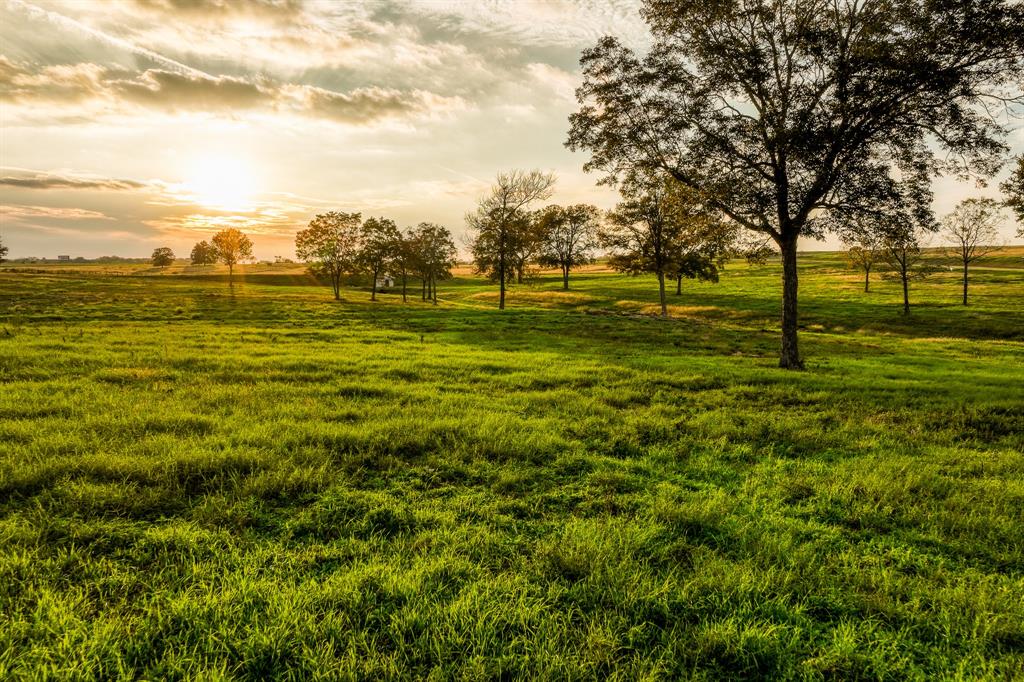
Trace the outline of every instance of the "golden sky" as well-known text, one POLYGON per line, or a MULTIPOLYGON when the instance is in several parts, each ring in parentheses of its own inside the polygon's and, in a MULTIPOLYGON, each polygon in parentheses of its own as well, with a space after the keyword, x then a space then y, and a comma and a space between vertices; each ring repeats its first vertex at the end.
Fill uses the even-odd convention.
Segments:
MULTIPOLYGON (((615 197, 580 170, 584 158, 563 148, 579 76, 578 53, 609 32, 640 48, 647 34, 632 0, 408 0, 403 2, 323 0, 0 0, 0 233, 12 256, 147 256, 156 246, 169 246, 185 257, 193 244, 227 225, 252 234, 256 257, 293 256, 293 236, 317 212, 333 209, 393 217, 401 226, 432 220, 462 234, 463 218, 498 170, 516 167, 554 170, 559 177, 554 202, 589 201, 608 208, 615 197)), ((980 190, 951 181, 937 183, 937 210, 948 210, 958 199, 980 190)), ((1024 151, 1024 128, 1010 136, 1016 152, 1024 151)))

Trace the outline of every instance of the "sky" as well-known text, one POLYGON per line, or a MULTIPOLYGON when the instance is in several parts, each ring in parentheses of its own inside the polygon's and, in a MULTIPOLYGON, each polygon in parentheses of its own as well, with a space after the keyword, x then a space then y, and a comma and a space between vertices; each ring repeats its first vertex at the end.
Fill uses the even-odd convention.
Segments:
MULTIPOLYGON (((558 175, 553 203, 590 202, 609 209, 617 196, 581 170, 586 156, 564 149, 579 73, 579 53, 609 33, 642 50, 650 38, 631 0, 191 0, 0 0, 0 234, 12 257, 148 256, 155 247, 168 246, 184 258, 194 243, 225 227, 238 227, 252 236, 256 258, 293 257, 294 235, 319 211, 340 210, 393 218, 401 227, 429 220, 448 226, 461 244, 465 216, 501 169, 540 168, 558 175)), ((944 179, 936 182, 936 210, 946 212, 967 195, 997 195, 996 190, 944 179)), ((1019 121, 1008 142, 1016 153, 1024 152, 1024 130, 1019 121)), ((832 248, 827 242, 803 244, 805 248, 832 248)), ((1010 242, 1015 228, 1008 221, 1003 232, 1010 242)))

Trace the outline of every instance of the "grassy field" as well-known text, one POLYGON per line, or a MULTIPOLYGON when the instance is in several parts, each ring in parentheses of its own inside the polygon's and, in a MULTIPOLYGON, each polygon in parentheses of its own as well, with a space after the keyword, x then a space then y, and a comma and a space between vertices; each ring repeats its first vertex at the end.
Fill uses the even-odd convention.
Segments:
POLYGON ((83 268, 0 269, 0 679, 391 679, 708 679, 770 677, 813 679, 1020 679, 1024 671, 1024 249, 1017 247, 981 264, 973 276, 970 307, 958 305, 957 272, 943 272, 912 290, 913 313, 904 319, 897 285, 876 279, 869 295, 838 254, 803 254, 801 289, 805 373, 776 370, 780 278, 777 266, 730 265, 718 285, 685 283, 668 320, 656 319, 656 283, 591 269, 562 293, 554 275, 512 291, 509 311, 496 311, 494 287, 465 274, 441 287, 438 307, 349 288, 340 303, 296 267, 250 268, 232 288, 213 271, 83 268))

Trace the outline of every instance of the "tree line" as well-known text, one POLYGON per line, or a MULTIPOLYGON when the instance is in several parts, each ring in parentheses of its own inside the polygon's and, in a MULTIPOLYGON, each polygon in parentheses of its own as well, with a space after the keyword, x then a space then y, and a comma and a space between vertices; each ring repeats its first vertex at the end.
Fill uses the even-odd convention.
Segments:
POLYGON ((313 272, 329 279, 335 299, 340 300, 341 279, 349 275, 364 275, 369 277, 372 287, 371 299, 376 300, 379 279, 386 274, 400 280, 403 301, 407 300, 409 279, 420 279, 421 300, 437 302, 437 283, 452 277, 451 268, 455 265, 457 251, 449 229, 433 223, 423 222, 413 228, 399 229, 393 220, 382 217, 371 217, 363 220, 361 214, 332 211, 314 217, 307 228, 297 233, 295 247, 298 258, 308 264, 313 272))
MULTIPOLYGON (((961 271, 962 305, 968 305, 969 270, 973 264, 1001 246, 999 242, 999 227, 1003 221, 1002 206, 1012 206, 1013 197, 1011 193, 1004 203, 988 198, 969 198, 962 201, 938 223, 931 221, 929 216, 909 217, 897 207, 875 206, 871 211, 850 216, 835 228, 847 248, 847 257, 851 266, 864 272, 864 293, 870 292, 870 274, 877 263, 887 267, 886 277, 897 280, 902 286, 904 315, 910 312, 909 290, 911 282, 923 280, 936 271, 937 266, 924 250, 931 235, 940 232, 952 246, 943 250, 940 254, 956 260, 961 271)), ((1017 235, 1024 236, 1024 227, 1020 227, 1017 235)))
POLYGON ((659 299, 662 316, 667 316, 666 279, 674 280, 679 295, 683 278, 718 281, 718 272, 739 244, 737 228, 679 184, 660 179, 629 183, 620 188, 623 201, 607 213, 590 204, 552 205, 534 210, 532 206, 551 197, 555 176, 549 173, 516 170, 501 174, 466 219, 470 232, 470 248, 477 273, 485 275, 499 285, 498 307, 504 310, 508 285, 523 282, 531 264, 559 269, 564 291, 569 289, 570 271, 593 261, 596 249, 604 249, 612 269, 633 274, 655 274, 659 284, 659 299))

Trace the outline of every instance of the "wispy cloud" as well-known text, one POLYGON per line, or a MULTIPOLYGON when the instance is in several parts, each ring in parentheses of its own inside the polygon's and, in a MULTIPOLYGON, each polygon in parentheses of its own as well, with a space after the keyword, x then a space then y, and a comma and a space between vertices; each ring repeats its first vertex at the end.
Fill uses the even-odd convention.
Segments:
POLYGON ((126 179, 98 178, 86 176, 69 176, 37 171, 29 171, 13 175, 0 176, 0 185, 13 188, 45 190, 58 189, 63 190, 72 189, 95 190, 132 190, 146 188, 146 183, 126 179))
POLYGON ((2 204, 0 208, 0 216, 18 220, 44 218, 62 220, 113 220, 115 219, 101 212, 77 208, 35 206, 27 205, 14 205, 2 204))

